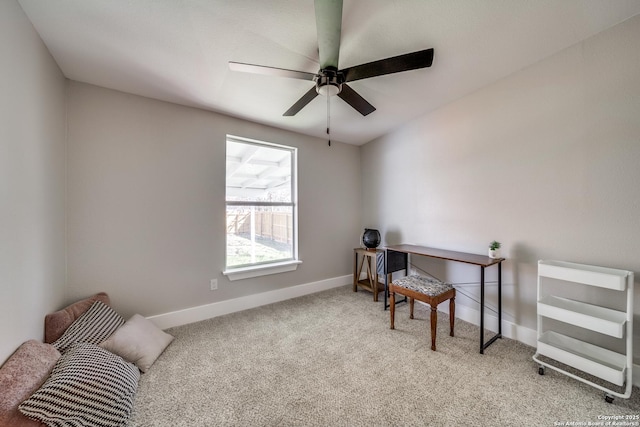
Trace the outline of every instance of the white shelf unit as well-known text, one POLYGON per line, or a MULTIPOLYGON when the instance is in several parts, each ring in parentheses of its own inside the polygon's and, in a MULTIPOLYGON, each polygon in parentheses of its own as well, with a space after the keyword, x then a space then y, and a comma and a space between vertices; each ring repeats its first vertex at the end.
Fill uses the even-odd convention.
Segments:
POLYGON ((632 390, 632 377, 633 355, 632 349, 633 329, 633 299, 634 273, 629 271, 560 261, 540 260, 538 264, 537 307, 538 336, 537 343, 537 351, 533 358, 540 366, 539 373, 543 375, 545 366, 604 391, 607 402, 613 402, 613 396, 629 398, 632 390), (549 278, 617 291, 626 292, 626 311, 615 310, 584 302, 543 293, 545 278, 549 278), (541 320, 545 317, 626 341, 624 353, 620 353, 549 330, 543 331, 541 320), (621 387, 626 384, 624 394, 540 360, 539 355, 544 356, 621 387))

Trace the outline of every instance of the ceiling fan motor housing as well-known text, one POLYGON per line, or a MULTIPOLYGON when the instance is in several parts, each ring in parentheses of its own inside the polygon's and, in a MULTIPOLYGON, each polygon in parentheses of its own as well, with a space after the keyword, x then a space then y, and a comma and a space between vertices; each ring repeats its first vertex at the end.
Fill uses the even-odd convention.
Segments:
POLYGON ((344 75, 336 69, 332 67, 328 67, 323 69, 315 76, 316 90, 318 94, 325 96, 331 96, 339 94, 342 89, 342 84, 344 81, 344 75))

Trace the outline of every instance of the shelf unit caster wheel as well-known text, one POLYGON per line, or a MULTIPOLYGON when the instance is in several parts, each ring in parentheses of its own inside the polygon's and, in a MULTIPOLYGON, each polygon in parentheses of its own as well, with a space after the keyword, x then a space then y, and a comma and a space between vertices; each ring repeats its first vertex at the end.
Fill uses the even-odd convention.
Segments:
POLYGON ((610 404, 613 403, 614 399, 614 397, 608 394, 605 394, 605 401, 610 404))
POLYGON ((540 375, 544 375, 545 373, 545 368, 542 366, 541 365, 538 369, 538 374, 540 375))

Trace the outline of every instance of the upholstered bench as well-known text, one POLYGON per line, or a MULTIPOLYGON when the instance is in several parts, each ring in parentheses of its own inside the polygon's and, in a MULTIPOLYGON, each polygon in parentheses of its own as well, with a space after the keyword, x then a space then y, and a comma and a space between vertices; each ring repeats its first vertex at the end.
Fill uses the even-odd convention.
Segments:
POLYGON ((452 285, 435 279, 417 275, 410 275, 395 280, 389 284, 390 308, 390 328, 395 329, 394 325, 395 317, 395 293, 409 297, 410 309, 410 319, 414 319, 414 302, 416 299, 431 305, 431 314, 430 318, 431 328, 431 350, 436 351, 437 308, 440 303, 449 299, 450 336, 454 336, 455 301, 456 291, 452 285))

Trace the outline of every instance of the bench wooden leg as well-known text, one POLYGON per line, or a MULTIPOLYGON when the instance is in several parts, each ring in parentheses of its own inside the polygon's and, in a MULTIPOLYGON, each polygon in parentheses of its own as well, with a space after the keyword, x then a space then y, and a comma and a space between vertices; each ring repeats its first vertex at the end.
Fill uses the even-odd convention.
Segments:
POLYGON ((432 342, 431 349, 436 352, 436 341, 437 319, 437 306, 432 305, 431 308, 431 314, 430 318, 431 328, 431 344, 432 342))
POLYGON ((409 298, 410 312, 410 319, 414 319, 414 302, 415 302, 414 298, 409 298))
POLYGON ((449 305, 450 329, 450 336, 452 337, 454 336, 455 308, 455 298, 451 298, 450 301, 449 305))
POLYGON ((392 292, 389 293, 390 305, 390 329, 395 329, 394 327, 395 313, 395 294, 392 292))

